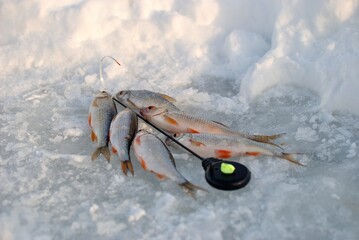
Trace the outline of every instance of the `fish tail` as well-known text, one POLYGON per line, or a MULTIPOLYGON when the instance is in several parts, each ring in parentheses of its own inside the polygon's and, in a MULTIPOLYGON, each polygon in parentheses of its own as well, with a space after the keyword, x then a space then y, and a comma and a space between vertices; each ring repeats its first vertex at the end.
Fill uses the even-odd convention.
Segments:
POLYGON ((202 191, 209 192, 205 189, 200 187, 193 184, 188 181, 184 181, 186 182, 179 184, 182 189, 191 197, 195 199, 195 194, 197 190, 201 190, 202 191))
POLYGON ((93 152, 91 157, 92 161, 96 160, 99 156, 101 154, 105 157, 108 162, 110 162, 110 155, 111 157, 110 152, 108 146, 103 146, 105 147, 100 147, 98 148, 93 152))
POLYGON ((130 160, 124 160, 126 161, 121 161, 121 167, 123 172, 127 177, 127 173, 130 171, 133 177, 134 175, 134 173, 133 166, 130 160))
POLYGON ((295 154, 291 153, 285 153, 283 152, 279 157, 293 163, 301 166, 305 166, 305 165, 301 163, 297 160, 295 159, 293 155, 295 154))

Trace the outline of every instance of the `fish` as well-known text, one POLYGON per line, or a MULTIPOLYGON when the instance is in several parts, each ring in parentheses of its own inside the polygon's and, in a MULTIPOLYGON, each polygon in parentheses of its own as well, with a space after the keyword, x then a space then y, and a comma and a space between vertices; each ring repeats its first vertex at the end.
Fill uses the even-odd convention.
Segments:
POLYGON ((156 136, 149 132, 142 129, 138 131, 133 142, 133 146, 134 152, 140 164, 144 170, 154 173, 159 179, 163 179, 167 178, 171 180, 177 184, 187 193, 192 197, 195 197, 195 191, 200 190, 206 191, 206 190, 191 183, 176 169, 176 165, 173 156, 165 144, 156 136))
POLYGON ((171 111, 167 109, 154 106, 148 106, 140 109, 140 114, 147 120, 153 124, 166 131, 170 133, 201 133, 222 134, 234 136, 239 136, 247 138, 254 141, 266 143, 276 146, 280 148, 281 147, 271 142, 285 134, 284 133, 272 135, 262 135, 250 134, 233 130, 221 123, 205 119, 201 117, 189 114, 185 112, 181 111, 171 111))
POLYGON ((111 157, 110 152, 108 147, 109 139, 109 130, 112 118, 114 117, 117 111, 114 104, 112 100, 112 96, 105 91, 100 91, 102 92, 97 93, 91 103, 89 110, 88 123, 91 129, 91 140, 97 144, 97 148, 92 154, 91 159, 96 160, 101 153, 107 160, 109 162, 111 157))
POLYGON ((138 110, 145 107, 151 106, 155 106, 173 111, 179 111, 179 107, 178 109, 174 104, 176 101, 175 99, 167 95, 160 93, 154 92, 147 90, 123 90, 118 92, 115 96, 115 98, 123 103, 127 106, 132 108, 133 109, 138 110))
POLYGON ((133 177, 134 172, 130 157, 130 152, 129 154, 131 144, 134 137, 137 131, 138 125, 138 119, 136 113, 127 108, 117 114, 113 119, 110 126, 110 137, 111 149, 113 153, 118 155, 121 163, 121 168, 126 177, 129 170, 133 177))
MULTIPOLYGON (((171 136, 179 142, 202 157, 204 158, 208 158, 212 157, 222 159, 226 159, 245 156, 258 156, 262 155, 275 157, 283 159, 295 164, 305 166, 293 157, 293 153, 282 152, 275 147, 264 143, 258 142, 242 137, 217 134, 202 134, 180 133, 176 133, 171 136)), ((166 145, 173 147, 178 148, 178 144, 169 138, 165 140, 166 145)))

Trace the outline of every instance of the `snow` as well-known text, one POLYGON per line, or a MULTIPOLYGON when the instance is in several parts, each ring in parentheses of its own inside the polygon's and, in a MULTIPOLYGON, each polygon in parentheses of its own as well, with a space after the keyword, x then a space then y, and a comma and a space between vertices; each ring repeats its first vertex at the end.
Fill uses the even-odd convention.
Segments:
POLYGON ((63 1, 3 0, 0 5, 0 61, 2 68, 0 76, 0 239, 297 239, 358 239, 359 205, 359 163, 357 151, 359 137, 359 4, 358 0, 274 1, 254 0, 187 0, 151 1, 69 0, 63 1), (173 151, 179 171, 193 183, 207 189, 209 193, 199 193, 195 201, 170 181, 159 181, 149 173, 145 173, 134 158, 135 177, 125 177, 121 172, 118 159, 114 157, 109 165, 103 158, 91 163, 90 156, 95 147, 91 142, 87 119, 89 105, 96 91, 104 88, 114 94, 120 90, 133 89, 146 89, 164 93, 176 98, 178 107, 186 111, 220 121, 235 129, 264 134, 287 132, 282 139, 286 151, 304 153, 298 157, 307 167, 299 167, 282 160, 266 157, 240 159, 252 171, 252 180, 246 188, 232 192, 219 191, 210 187, 205 181, 200 163, 196 158, 177 150, 173 151), (111 55, 121 63, 121 67, 107 58, 103 64, 105 86, 100 83, 98 67, 102 56, 111 55))

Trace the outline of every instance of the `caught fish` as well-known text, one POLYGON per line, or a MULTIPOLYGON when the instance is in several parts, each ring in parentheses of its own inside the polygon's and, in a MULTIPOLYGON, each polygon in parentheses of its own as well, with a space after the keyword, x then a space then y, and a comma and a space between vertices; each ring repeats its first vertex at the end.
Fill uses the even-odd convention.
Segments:
POLYGON ((155 106, 151 106, 140 109, 140 114, 144 117, 149 121, 165 131, 172 133, 201 133, 222 134, 234 136, 239 136, 247 138, 254 141, 267 143, 282 148, 270 141, 277 139, 284 134, 268 135, 254 135, 240 132, 232 130, 226 126, 218 122, 212 121, 180 111, 171 111, 167 109, 163 108, 159 108, 155 106))
POLYGON ((156 136, 144 130, 140 130, 136 135, 133 142, 133 146, 134 152, 137 158, 144 170, 149 171, 157 175, 158 178, 161 179, 168 178, 176 183, 187 192, 190 196, 194 197, 195 191, 198 190, 205 190, 191 183, 187 180, 180 174, 176 168, 174 159, 172 155, 164 143, 156 136))
POLYGON ((125 109, 117 114, 115 118, 112 121, 110 127, 110 136, 111 148, 113 153, 118 155, 121 162, 121 167, 123 172, 127 177, 127 173, 129 170, 133 176, 134 172, 129 153, 131 144, 134 137, 137 131, 138 123, 137 115, 129 109, 125 109))
POLYGON ((93 153, 91 157, 92 160, 96 160, 101 153, 109 162, 110 160, 110 154, 108 146, 109 138, 109 130, 111 121, 113 117, 116 113, 116 109, 113 103, 111 95, 105 91, 101 92, 97 93, 91 104, 89 111, 88 122, 91 129, 91 138, 93 142, 96 142, 97 148, 93 153))
POLYGON ((124 103, 128 106, 134 109, 138 109, 150 106, 155 106, 173 111, 179 111, 179 109, 174 105, 175 99, 167 95, 159 93, 146 90, 122 90, 124 91, 119 91, 116 95, 116 99, 124 103))
MULTIPOLYGON (((205 158, 213 157, 222 159, 226 159, 235 157, 246 156, 258 156, 262 155, 269 156, 278 157, 299 165, 304 165, 294 159, 293 154, 279 151, 278 149, 270 145, 258 142, 245 138, 238 136, 233 136, 214 134, 200 134, 180 133, 176 133, 171 135, 178 141, 182 144, 190 149, 202 157, 205 158)), ((177 147, 178 146, 174 141, 169 138, 167 138, 165 142, 169 146, 177 147)))

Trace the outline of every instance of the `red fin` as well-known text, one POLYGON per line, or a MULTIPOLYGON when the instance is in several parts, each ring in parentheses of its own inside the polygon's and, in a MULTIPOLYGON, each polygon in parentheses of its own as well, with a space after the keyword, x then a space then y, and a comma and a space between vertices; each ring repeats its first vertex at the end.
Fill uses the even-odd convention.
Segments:
POLYGON ((164 180, 166 177, 165 175, 160 174, 156 173, 157 178, 160 180, 164 180))
POLYGON ((200 133, 200 132, 196 130, 191 128, 187 128, 187 131, 190 133, 200 133))
POLYGON ((136 137, 135 141, 136 143, 136 144, 140 145, 141 143, 140 137, 136 137))
POLYGON ((199 147, 201 146, 205 146, 205 144, 204 143, 192 140, 190 140, 191 144, 192 144, 199 147))
POLYGON ((228 150, 215 150, 216 157, 218 158, 227 159, 225 158, 230 158, 232 156, 232 152, 228 150))
POLYGON ((88 119, 88 123, 91 128, 92 126, 91 127, 92 124, 91 119, 92 121, 91 117, 92 119, 91 114, 89 114, 88 119))
POLYGON ((91 133, 91 139, 93 142, 97 141, 97 137, 95 133, 94 132, 93 130, 91 133))
POLYGON ((144 170, 147 170, 147 168, 145 160, 141 157, 139 157, 139 161, 141 165, 144 170))
POLYGON ((166 122, 172 125, 178 125, 178 122, 174 119, 165 115, 163 116, 166 122))
POLYGON ((117 154, 117 150, 114 146, 110 147, 112 148, 112 152, 115 154, 117 154))
POLYGON ((253 156, 258 156, 262 154, 259 152, 245 152, 246 155, 253 156))

